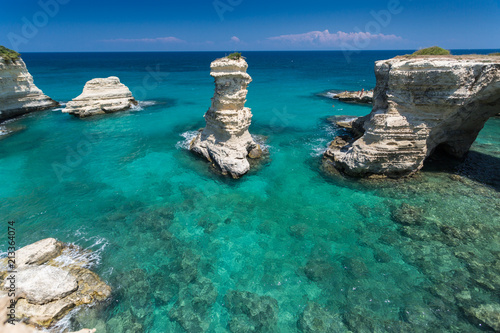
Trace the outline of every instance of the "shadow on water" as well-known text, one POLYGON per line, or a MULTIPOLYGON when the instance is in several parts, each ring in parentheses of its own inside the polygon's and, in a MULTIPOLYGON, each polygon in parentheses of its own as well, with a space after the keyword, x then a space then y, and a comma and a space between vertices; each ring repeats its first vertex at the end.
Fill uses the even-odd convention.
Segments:
POLYGON ((454 158, 439 149, 431 156, 427 159, 422 170, 425 172, 447 172, 471 179, 494 188, 496 191, 500 191, 500 158, 480 152, 472 150, 468 152, 464 159, 458 159, 454 158))

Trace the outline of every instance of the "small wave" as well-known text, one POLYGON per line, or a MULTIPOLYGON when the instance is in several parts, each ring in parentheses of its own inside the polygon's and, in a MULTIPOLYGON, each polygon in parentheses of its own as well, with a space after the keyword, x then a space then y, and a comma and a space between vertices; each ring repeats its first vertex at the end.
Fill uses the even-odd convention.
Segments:
POLYGON ((157 102, 155 101, 138 101, 138 104, 131 107, 130 111, 143 111, 145 107, 146 108, 157 104, 157 102))
POLYGON ((271 146, 267 144, 266 145, 265 137, 257 135, 252 135, 252 137, 256 143, 260 145, 261 149, 264 151, 269 151, 269 150, 271 146))
POLYGON ((317 139, 312 142, 309 144, 310 148, 312 151, 309 156, 315 157, 319 157, 323 155, 326 152, 328 144, 328 140, 324 138, 320 138, 322 139, 317 139))
POLYGON ((147 107, 152 106, 157 104, 157 102, 155 101, 139 101, 139 105, 143 107, 147 107))
POLYGON ((0 126, 0 136, 6 135, 10 133, 12 133, 8 130, 7 129, 7 128, 0 126))
POLYGON ((176 147, 178 149, 184 149, 188 150, 193 139, 197 136, 199 132, 197 131, 188 131, 181 134, 179 135, 181 136, 185 139, 184 140, 177 142, 176 147))
POLYGON ((100 264, 103 252, 105 248, 109 243, 105 238, 95 236, 88 239, 82 238, 82 240, 87 241, 93 241, 93 244, 89 247, 82 250, 81 248, 74 243, 70 243, 71 246, 67 248, 63 251, 61 255, 56 258, 55 261, 60 263, 64 266, 73 265, 79 265, 86 268, 89 268, 100 264))

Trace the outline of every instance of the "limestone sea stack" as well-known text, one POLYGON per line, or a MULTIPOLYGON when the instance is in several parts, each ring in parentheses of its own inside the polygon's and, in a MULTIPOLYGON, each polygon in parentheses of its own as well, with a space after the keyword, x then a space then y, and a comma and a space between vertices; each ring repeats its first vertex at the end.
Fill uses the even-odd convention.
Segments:
POLYGON ((259 158, 262 154, 261 148, 254 140, 248 130, 251 123, 252 114, 250 108, 244 107, 246 100, 248 84, 252 81, 250 75, 246 73, 248 66, 247 62, 242 58, 232 59, 226 58, 218 59, 211 63, 211 74, 215 79, 215 92, 210 109, 205 113, 206 126, 191 143, 190 150, 200 154, 220 168, 223 174, 229 174, 234 178, 238 178, 250 171, 250 164, 247 158, 259 158))
POLYGON ((70 244, 65 244, 54 239, 45 239, 24 247, 15 252, 15 267, 8 267, 7 258, 0 262, 0 277, 2 281, 0 291, 0 304, 4 303, 6 299, 17 299, 15 314, 15 318, 35 327, 49 328, 71 311, 73 308, 84 305, 90 305, 98 301, 103 301, 111 295, 111 289, 97 275, 88 269, 90 252, 70 244), (15 289, 14 294, 10 289, 15 289), (14 284, 16 288, 10 288, 14 284))
POLYGON ((452 156, 460 158, 465 155, 488 119, 500 111, 500 56, 459 56, 400 57, 376 62, 375 69, 377 83, 374 93, 373 109, 370 115, 353 120, 352 127, 357 133, 352 141, 342 145, 334 142, 325 154, 324 164, 334 166, 347 174, 355 176, 366 176, 377 175, 393 177, 408 176, 421 169, 425 159, 433 153, 438 147, 452 156))
POLYGON ((43 93, 34 83, 32 75, 28 71, 24 62, 20 57, 14 59, 8 58, 0 53, 0 122, 31 112, 45 110, 58 106, 59 104, 43 93))
POLYGON ((121 83, 119 78, 113 76, 106 78, 98 78, 88 81, 85 86, 81 95, 68 102, 65 108, 62 112, 71 114, 81 118, 102 114, 128 110, 137 105, 138 103, 134 98, 130 90, 125 85, 121 83))

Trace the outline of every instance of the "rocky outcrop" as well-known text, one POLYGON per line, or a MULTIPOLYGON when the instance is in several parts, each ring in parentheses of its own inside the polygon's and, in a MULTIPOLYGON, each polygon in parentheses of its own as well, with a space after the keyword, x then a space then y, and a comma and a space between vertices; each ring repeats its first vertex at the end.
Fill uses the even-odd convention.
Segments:
POLYGON ((363 91, 344 91, 340 92, 336 91, 328 91, 324 96, 334 99, 340 100, 340 101, 348 103, 371 104, 373 101, 373 90, 363 91))
POLYGON ((32 75, 28 71, 24 62, 20 57, 14 60, 6 60, 0 54, 0 122, 31 112, 45 110, 58 106, 59 104, 47 96, 34 84, 32 75))
POLYGON ((375 68, 377 83, 374 94, 373 110, 369 115, 352 121, 351 127, 362 130, 359 135, 354 135, 353 140, 344 146, 331 145, 325 154, 325 166, 331 165, 347 174, 355 176, 371 176, 376 175, 393 177, 408 176, 421 169, 426 158, 439 148, 451 155, 460 158, 465 155, 488 119, 498 113, 500 108, 500 60, 496 57, 486 56, 434 57, 402 57, 376 62, 375 68))
POLYGON ((125 85, 121 83, 118 77, 110 77, 106 78, 99 78, 88 81, 85 86, 81 95, 70 101, 62 112, 71 114, 81 118, 102 114, 128 110, 137 105, 138 103, 133 97, 131 92, 125 85))
POLYGON ((1 262, 2 269, 0 277, 3 282, 0 296, 1 300, 16 298, 15 313, 16 320, 24 320, 27 324, 38 327, 50 327, 76 307, 104 300, 110 296, 111 290, 96 274, 85 268, 89 263, 86 259, 88 252, 76 246, 62 243, 54 239, 49 238, 24 247, 15 252, 16 267, 15 274, 11 268, 7 271, 7 258, 1 262), (9 287, 13 282, 15 286, 15 295, 8 295, 9 287), (71 258, 69 264, 67 258, 71 258))
POLYGON ((249 292, 229 290, 224 298, 224 305, 232 316, 227 326, 231 332, 273 332, 277 331, 277 327, 279 308, 277 300, 269 296, 262 296, 249 292))
POLYGON ((251 123, 252 114, 250 109, 244 106, 247 94, 247 87, 251 80, 250 75, 246 73, 248 65, 244 59, 234 60, 227 58, 214 60, 211 65, 211 74, 215 79, 215 92, 210 109, 205 113, 206 126, 191 143, 190 150, 200 154, 220 168, 223 174, 229 174, 234 178, 239 178, 250 170, 250 164, 246 157, 259 158, 262 154, 261 148, 254 140, 248 130, 251 123))

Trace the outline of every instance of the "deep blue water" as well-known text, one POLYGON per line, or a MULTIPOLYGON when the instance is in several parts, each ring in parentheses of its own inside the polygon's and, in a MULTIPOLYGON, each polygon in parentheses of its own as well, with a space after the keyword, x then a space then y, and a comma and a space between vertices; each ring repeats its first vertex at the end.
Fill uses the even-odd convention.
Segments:
MULTIPOLYGON (((56 110, 35 113, 4 125, 12 133, 0 137, 0 174, 2 178, 0 215, 5 220, 17 220, 19 244, 26 245, 49 236, 97 251, 93 268, 114 290, 112 300, 100 309, 76 311, 67 324, 75 329, 96 327, 101 332, 185 332, 180 323, 201 321, 210 332, 261 331, 299 332, 298 322, 307 304, 314 302, 326 310, 316 314, 336 328, 329 331, 378 332, 476 332, 487 327, 465 315, 466 310, 485 304, 499 304, 498 261, 500 233, 499 159, 500 119, 489 120, 466 160, 449 164, 436 159, 417 176, 409 180, 376 182, 348 179, 326 175, 320 169, 321 155, 338 130, 325 120, 332 115, 365 115, 371 111, 367 106, 344 104, 317 95, 329 89, 357 90, 374 88, 373 62, 409 52, 400 51, 364 51, 346 58, 342 52, 244 52, 252 78, 247 103, 254 115, 250 133, 264 137, 270 153, 270 160, 237 182, 213 173, 208 164, 186 150, 187 141, 204 125, 203 115, 208 109, 214 88, 209 72, 209 63, 225 52, 186 53, 66 53, 22 54, 37 86, 54 99, 64 103, 79 95, 86 81, 97 77, 118 76, 142 103, 144 109, 80 120, 56 110), (277 300, 276 326, 269 326, 274 318, 251 318, 232 309, 227 300, 231 290, 250 292, 277 300), (413 206, 420 226, 403 226, 398 212, 403 203, 413 206), (475 253, 474 265, 461 253, 475 253)), ((495 50, 465 50, 452 53, 489 53, 495 50)), ((264 306, 264 298, 257 298, 252 307, 264 306)))

